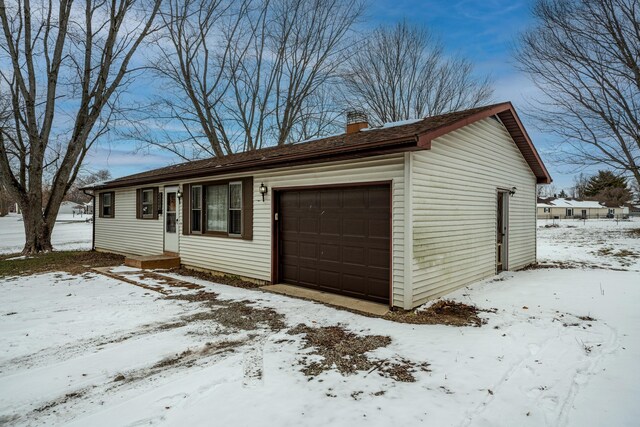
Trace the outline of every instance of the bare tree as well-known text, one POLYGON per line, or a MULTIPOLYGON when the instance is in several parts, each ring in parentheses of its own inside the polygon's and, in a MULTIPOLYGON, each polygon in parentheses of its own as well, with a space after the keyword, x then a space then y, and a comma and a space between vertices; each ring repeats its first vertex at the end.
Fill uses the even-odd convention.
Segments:
POLYGON ((537 197, 542 198, 550 198, 557 197, 558 193, 557 187, 553 184, 549 185, 538 185, 537 188, 537 197))
POLYGON ((363 11, 361 0, 244 0, 235 2, 226 0, 170 0, 160 14, 167 26, 166 37, 160 41, 163 48, 153 66, 165 83, 165 94, 158 103, 160 114, 153 115, 156 124, 164 120, 161 131, 151 134, 140 128, 137 136, 147 144, 164 148, 185 159, 206 155, 221 156, 235 152, 252 150, 268 145, 279 145, 324 134, 330 130, 330 125, 337 116, 329 105, 331 98, 326 87, 336 75, 338 66, 344 59, 345 41, 363 11))
POLYGON ((362 43, 354 48, 353 54, 349 56, 343 78, 346 89, 346 102, 355 108, 367 111, 372 121, 376 124, 429 116, 476 106, 487 102, 491 97, 493 91, 488 78, 481 79, 475 78, 472 64, 464 58, 448 56, 444 51, 442 43, 424 27, 411 25, 406 22, 402 22, 390 27, 380 27, 367 36, 362 43))
POLYGON ((521 37, 521 44, 517 52, 518 65, 528 73, 544 95, 536 101, 534 116, 542 129, 556 134, 561 138, 558 160, 581 167, 604 164, 619 172, 633 176, 636 183, 640 183, 640 45, 640 6, 637 0, 538 0, 534 9, 537 25, 521 37))
POLYGON ((80 202, 87 202, 92 198, 80 189, 91 184, 107 181, 111 179, 111 172, 105 168, 97 171, 90 171, 80 172, 77 177, 76 180, 67 193, 64 199, 65 201, 80 202))
POLYGON ((76 178, 86 154, 93 144, 109 130, 109 124, 117 117, 119 97, 138 69, 130 66, 133 55, 149 34, 155 30, 154 22, 161 0, 115 0, 109 1, 87 0, 76 6, 73 0, 61 0, 57 2, 39 2, 34 9, 29 0, 21 0, 8 4, 0 0, 0 20, 3 28, 0 42, 0 93, 7 94, 11 109, 0 123, 0 176, 11 196, 16 199, 22 211, 26 238, 23 254, 52 250, 51 235, 60 204, 76 178), (42 188, 47 188, 51 195, 44 201, 42 188))

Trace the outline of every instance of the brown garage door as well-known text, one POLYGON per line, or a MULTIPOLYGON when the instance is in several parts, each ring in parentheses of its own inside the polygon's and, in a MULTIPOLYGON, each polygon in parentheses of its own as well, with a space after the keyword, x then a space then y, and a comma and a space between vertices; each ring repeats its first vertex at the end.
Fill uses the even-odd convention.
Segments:
POLYGON ((390 261, 390 189, 388 185, 372 185, 368 186, 310 189, 280 192, 278 199, 278 279, 282 282, 387 303, 389 299, 390 261))

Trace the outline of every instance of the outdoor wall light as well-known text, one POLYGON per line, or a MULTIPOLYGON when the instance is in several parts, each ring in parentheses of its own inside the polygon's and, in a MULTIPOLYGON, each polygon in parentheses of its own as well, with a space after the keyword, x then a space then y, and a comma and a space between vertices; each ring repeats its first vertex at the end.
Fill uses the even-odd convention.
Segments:
POLYGON ((512 190, 509 190, 509 194, 510 196, 514 196, 516 192, 517 188, 517 186, 516 188, 515 186, 510 189, 512 190))
POLYGON ((262 196, 262 200, 264 203, 265 197, 268 191, 268 188, 263 184, 265 183, 261 183, 259 189, 259 191, 262 196))
POLYGON ((176 194, 178 199, 181 199, 182 197, 182 193, 180 189, 178 189, 177 194, 176 194))

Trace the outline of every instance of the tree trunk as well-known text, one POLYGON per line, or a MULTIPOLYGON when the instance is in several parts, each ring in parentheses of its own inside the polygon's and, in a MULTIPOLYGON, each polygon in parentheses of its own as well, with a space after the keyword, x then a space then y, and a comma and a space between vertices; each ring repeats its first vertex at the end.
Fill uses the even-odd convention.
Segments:
POLYGON ((51 236, 54 226, 46 221, 42 212, 42 208, 38 205, 29 204, 28 206, 21 206, 23 220, 25 233, 25 245, 22 251, 22 255, 27 255, 44 252, 52 251, 51 236))

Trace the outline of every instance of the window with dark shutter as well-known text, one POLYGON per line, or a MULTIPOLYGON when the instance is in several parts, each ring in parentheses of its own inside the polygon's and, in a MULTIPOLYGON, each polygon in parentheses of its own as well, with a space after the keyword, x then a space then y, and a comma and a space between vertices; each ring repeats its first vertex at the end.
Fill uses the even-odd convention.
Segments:
POLYGON ((113 218, 115 214, 115 192, 104 192, 100 194, 99 201, 100 206, 99 207, 99 218, 113 218))
POLYGON ((161 203, 160 193, 157 187, 152 187, 150 188, 144 188, 136 190, 136 218, 141 219, 158 219, 161 203))
POLYGON ((189 221, 188 233, 240 238, 250 240, 252 239, 253 208, 253 178, 245 178, 244 179, 231 181, 195 184, 189 186, 189 209, 187 213, 189 221))

